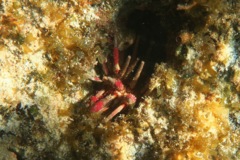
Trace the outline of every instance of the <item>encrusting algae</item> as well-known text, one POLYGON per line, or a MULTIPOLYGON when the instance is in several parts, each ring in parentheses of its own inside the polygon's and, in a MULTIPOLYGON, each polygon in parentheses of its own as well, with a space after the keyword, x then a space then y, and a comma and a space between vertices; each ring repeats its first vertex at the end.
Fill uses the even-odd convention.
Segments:
MULTIPOLYGON (((108 1, 104 0, 38 1, 0 1, 0 110, 0 159, 94 159, 98 160, 115 159, 122 160, 145 159, 197 159, 240 159, 240 102, 239 98, 240 86, 240 49, 239 44, 240 22, 238 9, 240 4, 234 0, 229 1, 205 0, 180 1, 172 0, 168 1, 140 0, 135 1, 115 0, 108 1), (109 67, 117 64, 112 60, 118 56, 112 56, 112 47, 119 48, 119 65, 123 70, 127 55, 145 62, 140 73, 140 77, 130 92, 132 80, 122 81, 123 86, 127 88, 126 93, 132 93, 136 98, 135 104, 119 111, 106 121, 109 112, 91 112, 90 97, 96 95, 102 88, 106 91, 97 101, 103 101, 105 95, 114 95, 112 91, 118 92, 119 88, 109 87, 109 84, 101 84, 91 81, 98 76, 103 81, 105 74, 103 68, 105 61, 109 67), (114 39, 118 40, 117 46, 114 46, 114 39)), ((108 108, 126 103, 126 94, 121 92, 121 96, 103 107, 108 108)), ((130 75, 138 75, 137 67, 133 67, 130 75)), ((119 75, 114 73, 109 76, 117 79, 119 75)))

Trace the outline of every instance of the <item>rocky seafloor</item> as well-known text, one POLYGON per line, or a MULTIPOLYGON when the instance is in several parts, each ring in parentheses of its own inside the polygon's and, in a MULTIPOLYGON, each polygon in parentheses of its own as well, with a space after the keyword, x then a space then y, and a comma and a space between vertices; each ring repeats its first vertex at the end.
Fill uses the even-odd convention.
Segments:
MULTIPOLYGON (((235 160, 240 159, 240 13, 240 2, 236 0, 95 0, 18 0, 0 0, 0 155, 0 160, 64 160, 86 159, 93 160, 140 160, 144 159, 159 160, 165 159, 188 160, 213 160, 224 159, 235 160), (114 39, 118 41, 121 58, 130 55, 137 57, 146 63, 136 86, 131 90, 137 98, 135 105, 127 107, 113 118, 106 122, 104 113, 90 111, 89 99, 99 91, 99 83, 92 81, 94 77, 103 77, 102 65, 107 58, 110 65, 114 44, 114 39)), ((128 86, 128 80, 123 85, 128 86)), ((102 86, 109 90, 107 85, 102 86)))

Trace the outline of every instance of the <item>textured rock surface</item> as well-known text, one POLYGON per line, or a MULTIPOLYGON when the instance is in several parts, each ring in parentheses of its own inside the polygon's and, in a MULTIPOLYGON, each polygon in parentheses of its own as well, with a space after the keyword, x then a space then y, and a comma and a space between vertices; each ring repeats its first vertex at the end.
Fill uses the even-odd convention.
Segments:
POLYGON ((239 10, 240 4, 234 0, 229 1, 221 0, 166 1, 142 0, 129 1, 121 0, 108 0, 36 1, 0 1, 0 100, 0 159, 127 159, 240 159, 240 93, 240 18, 239 10), (134 49, 134 44, 138 39, 137 56, 146 63, 138 88, 146 88, 146 93, 137 95, 138 103, 117 116, 111 121, 104 123, 104 115, 89 112, 88 102, 89 96, 94 94, 99 88, 89 80, 97 75, 102 75, 101 68, 98 64, 103 62, 108 54, 112 53, 114 37, 118 39, 121 55, 131 54, 134 49))

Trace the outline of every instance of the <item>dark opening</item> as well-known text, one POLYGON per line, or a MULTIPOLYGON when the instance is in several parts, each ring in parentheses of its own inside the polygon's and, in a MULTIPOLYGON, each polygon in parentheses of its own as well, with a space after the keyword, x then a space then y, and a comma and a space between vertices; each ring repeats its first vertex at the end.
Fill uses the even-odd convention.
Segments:
MULTIPOLYGON (((136 35, 139 39, 139 43, 136 56, 145 62, 145 64, 141 79, 142 82, 146 81, 146 77, 150 77, 153 72, 155 64, 163 62, 167 63, 178 69, 181 64, 181 59, 175 56, 176 49, 180 45, 177 41, 178 35, 182 30, 186 30, 194 33, 200 30, 205 23, 207 13, 204 8, 200 6, 196 6, 193 10, 185 11, 180 11, 176 9, 178 4, 177 2, 148 1, 150 3, 140 3, 128 2, 121 8, 117 17, 117 25, 122 32, 128 34, 132 34, 136 35)), ((124 52, 131 55, 134 49, 134 45, 128 47, 124 52)))

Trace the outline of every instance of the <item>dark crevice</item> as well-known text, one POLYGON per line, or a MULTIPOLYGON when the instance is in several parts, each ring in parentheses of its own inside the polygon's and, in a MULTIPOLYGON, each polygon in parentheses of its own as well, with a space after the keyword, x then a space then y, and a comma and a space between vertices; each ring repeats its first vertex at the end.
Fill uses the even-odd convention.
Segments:
MULTIPOLYGON (((191 32, 197 32, 202 29, 206 22, 207 17, 208 13, 206 9, 200 5, 197 5, 191 13, 191 10, 187 11, 180 11, 176 9, 178 4, 175 2, 167 3, 169 2, 161 2, 152 0, 147 3, 138 3, 134 4, 129 2, 122 6, 117 17, 117 25, 122 32, 128 34, 133 34, 140 38, 138 49, 137 57, 146 62, 145 70, 152 73, 155 63, 159 63, 163 62, 168 63, 176 68, 180 66, 181 60, 175 56, 176 48, 180 45, 177 41, 178 36, 181 31, 184 30, 191 32)), ((126 52, 130 54, 133 52, 134 45, 128 48, 126 52)))

